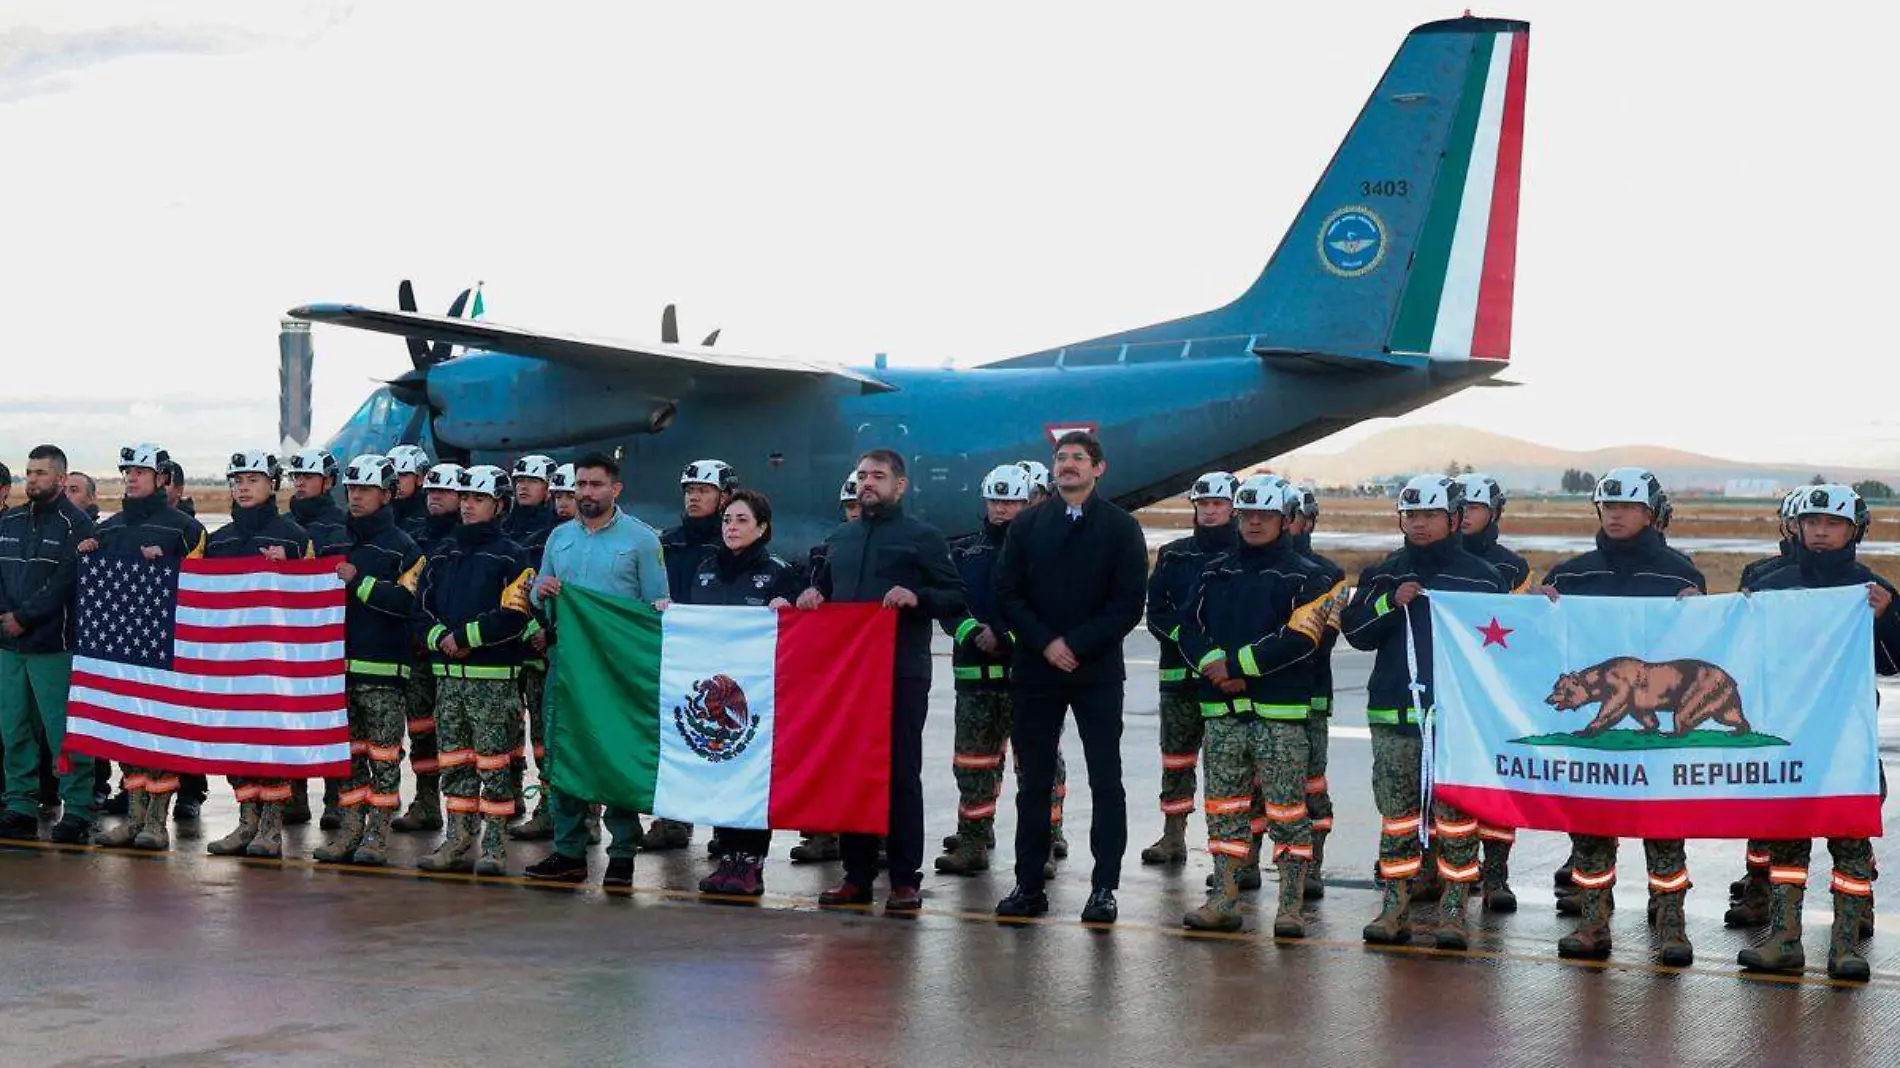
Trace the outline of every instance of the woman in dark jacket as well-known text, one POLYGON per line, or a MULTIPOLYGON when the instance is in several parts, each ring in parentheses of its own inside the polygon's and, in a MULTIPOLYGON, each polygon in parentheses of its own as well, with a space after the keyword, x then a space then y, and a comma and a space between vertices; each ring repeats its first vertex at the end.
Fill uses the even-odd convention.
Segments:
MULTIPOLYGON (((801 587, 793 566, 766 550, 771 538, 771 503, 764 494, 746 488, 736 491, 721 513, 721 547, 705 555, 688 585, 673 594, 678 604, 788 608, 801 587)), ((719 828, 716 836, 725 850, 717 870, 699 883, 701 892, 754 896, 763 895, 763 863, 770 844, 771 831, 719 828)))

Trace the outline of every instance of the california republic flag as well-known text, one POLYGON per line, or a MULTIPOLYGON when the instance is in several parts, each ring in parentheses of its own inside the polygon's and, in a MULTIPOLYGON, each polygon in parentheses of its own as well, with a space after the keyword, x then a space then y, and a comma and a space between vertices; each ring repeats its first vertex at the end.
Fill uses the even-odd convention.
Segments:
POLYGON ((576 798, 679 820, 743 829, 790 828, 811 831, 883 834, 887 831, 895 613, 872 605, 828 605, 817 610, 672 605, 662 614, 643 604, 567 586, 557 599, 557 634, 546 705, 553 786, 576 798))

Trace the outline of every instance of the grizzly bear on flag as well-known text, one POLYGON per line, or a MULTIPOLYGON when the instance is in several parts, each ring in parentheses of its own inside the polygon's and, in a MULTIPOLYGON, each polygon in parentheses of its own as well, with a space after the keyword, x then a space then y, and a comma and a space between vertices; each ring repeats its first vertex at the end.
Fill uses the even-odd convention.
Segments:
POLYGON ((1560 711, 1570 711, 1592 703, 1601 703, 1598 715, 1577 734, 1587 737, 1603 733, 1625 718, 1634 718, 1644 732, 1658 732, 1660 712, 1673 712, 1672 736, 1682 737, 1709 720, 1733 728, 1732 735, 1749 734, 1752 728, 1744 716, 1740 689, 1734 678, 1720 667, 1702 660, 1673 660, 1654 664, 1632 657, 1615 657, 1580 671, 1563 673, 1555 681, 1546 703, 1560 711))

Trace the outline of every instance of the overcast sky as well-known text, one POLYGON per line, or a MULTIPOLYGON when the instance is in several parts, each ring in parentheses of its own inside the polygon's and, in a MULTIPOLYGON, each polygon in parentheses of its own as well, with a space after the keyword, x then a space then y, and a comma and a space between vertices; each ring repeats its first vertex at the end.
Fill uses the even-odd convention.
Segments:
MULTIPOLYGON (((1293 5, 624 5, 563 15, 557 5, 7 2, 0 10, 0 367, 0 457, 16 464, 35 440, 56 439, 88 466, 125 441, 154 438, 197 464, 276 436, 276 323, 287 307, 312 300, 393 304, 397 279, 413 276, 426 311, 482 278, 492 321, 652 340, 662 304, 678 300, 685 334, 724 328, 720 346, 841 361, 968 365, 1222 304, 1253 280, 1409 26, 1458 11, 1421 3, 1293 5)), ((1892 7, 1711 9, 1702 5, 1526 2, 1501 13, 1533 20, 1514 347, 1517 390, 1471 390, 1409 418, 1481 426, 1567 448, 1649 441, 1726 456, 1900 465, 1891 317, 1896 220, 1887 207, 1892 7)), ((400 339, 317 327, 316 427, 320 439, 407 362, 400 339)))

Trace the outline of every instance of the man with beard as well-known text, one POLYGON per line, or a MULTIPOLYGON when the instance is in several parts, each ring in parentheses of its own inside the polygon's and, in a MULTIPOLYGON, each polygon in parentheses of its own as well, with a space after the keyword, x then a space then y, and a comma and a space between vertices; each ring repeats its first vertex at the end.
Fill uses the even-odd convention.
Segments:
MULTIPOLYGON (((904 461, 895 451, 879 448, 861 455, 857 469, 862 518, 836 528, 827 538, 826 562, 796 603, 800 609, 813 610, 827 601, 877 603, 899 611, 892 683, 892 755, 888 844, 890 890, 885 906, 888 912, 914 912, 921 907, 921 868, 923 857, 922 741, 931 677, 930 623, 961 616, 965 598, 945 540, 935 528, 904 513, 901 502, 908 485, 904 461)), ((819 896, 821 905, 870 905, 877 868, 877 838, 872 834, 841 835, 844 880, 819 896)), ((1049 803, 1046 788, 1041 808, 1045 814, 1049 803)))
MULTIPOLYGON (((93 536, 94 522, 62 493, 67 463, 65 453, 51 444, 33 448, 24 473, 26 503, 0 516, 0 750, 4 751, 5 812, 0 815, 0 838, 36 839, 39 807, 36 799, 42 738, 49 752, 60 753, 65 733, 71 670, 79 543, 93 536)), ((65 811, 49 833, 53 843, 84 844, 91 832, 95 799, 92 758, 68 753, 58 784, 65 811)))
MULTIPOLYGON (((77 548, 81 554, 97 552, 107 559, 182 559, 202 556, 206 546, 206 531, 195 519, 170 506, 165 493, 162 474, 169 462, 169 454, 157 445, 144 443, 119 449, 119 468, 125 487, 120 511, 99 524, 93 537, 82 541, 77 548)), ((180 775, 160 768, 122 765, 127 802, 126 819, 119 827, 94 835, 96 845, 161 850, 170 848, 168 818, 173 796, 180 790, 180 775)))
MULTIPOLYGON (((536 608, 550 615, 559 631, 558 606, 561 591, 569 584, 586 590, 661 605, 669 598, 668 576, 657 533, 619 508, 617 502, 623 490, 618 463, 605 453, 585 455, 573 465, 577 521, 556 526, 543 551, 543 569, 531 597, 536 608)), ((576 883, 587 878, 588 815, 591 807, 587 802, 554 791, 551 802, 554 830, 554 852, 524 871, 530 879, 576 883)), ((637 814, 609 808, 604 817, 610 836, 603 887, 631 887, 635 859, 642 837, 637 814)), ((560 657, 559 640, 550 645, 550 657, 560 657)), ((559 709, 551 706, 546 711, 558 717, 559 709)), ((550 757, 558 762, 560 755, 556 750, 550 757)))

